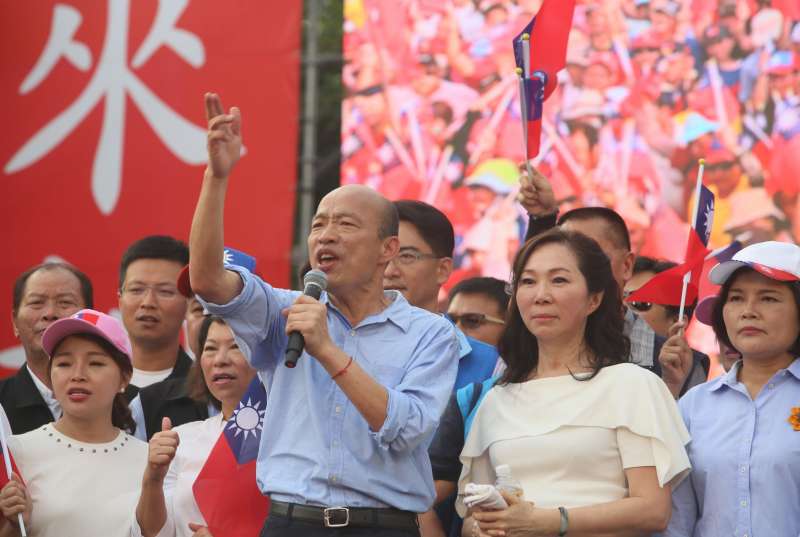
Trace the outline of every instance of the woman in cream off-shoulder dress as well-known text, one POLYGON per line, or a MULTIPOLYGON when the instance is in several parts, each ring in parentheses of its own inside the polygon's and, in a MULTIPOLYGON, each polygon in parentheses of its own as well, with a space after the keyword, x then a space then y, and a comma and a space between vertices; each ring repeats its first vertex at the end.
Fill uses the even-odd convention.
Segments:
POLYGON ((551 230, 529 241, 518 254, 514 264, 513 292, 507 322, 507 329, 499 348, 509 367, 494 387, 487 391, 468 424, 469 430, 461 457, 463 468, 458 488, 462 496, 466 483, 494 484, 496 466, 507 465, 524 490, 522 501, 507 496, 508 509, 468 511, 460 495, 457 508, 465 519, 463 536, 503 535, 640 535, 663 530, 670 518, 670 490, 688 474, 690 464, 684 447, 689 438, 675 403, 665 384, 654 374, 627 361, 629 341, 623 334, 622 301, 607 258, 595 241, 574 232, 551 230))

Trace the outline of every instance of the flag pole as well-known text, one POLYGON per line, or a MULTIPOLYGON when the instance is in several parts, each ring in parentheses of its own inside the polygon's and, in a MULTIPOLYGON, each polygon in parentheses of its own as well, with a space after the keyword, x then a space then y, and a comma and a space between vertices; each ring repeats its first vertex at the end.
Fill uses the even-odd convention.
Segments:
MULTIPOLYGON (((6 472, 10 480, 13 472, 11 464, 6 436, 5 427, 0 423, 0 446, 3 452, 3 456, 6 472)), ((20 532, 22 537, 27 537, 27 534, 23 519, 22 513, 18 513, 18 521, 20 532)))
MULTIPOLYGON (((699 210, 701 189, 705 163, 705 160, 701 158, 699 161, 699 166, 695 191, 695 202, 692 217, 690 221, 690 228, 689 232, 692 234, 699 210)), ((679 309, 679 321, 683 320, 688 285, 691 279, 692 271, 688 271, 684 276, 679 309)))
POLYGON ((517 68, 517 74, 520 75, 520 104, 522 120, 524 144, 524 153, 527 173, 529 178, 533 176, 528 149, 528 126, 527 107, 526 82, 530 77, 530 35, 524 32, 521 38, 522 43, 523 69, 517 68))

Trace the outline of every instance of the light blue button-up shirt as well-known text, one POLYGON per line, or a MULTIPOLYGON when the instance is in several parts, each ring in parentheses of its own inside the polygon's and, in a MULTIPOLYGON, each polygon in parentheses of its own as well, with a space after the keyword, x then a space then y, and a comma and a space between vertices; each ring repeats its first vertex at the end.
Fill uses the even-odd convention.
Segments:
POLYGON ((323 506, 390 507, 417 512, 429 510, 435 495, 427 449, 454 384, 458 361, 458 346, 452 326, 445 318, 409 305, 398 291, 385 292, 391 304, 379 313, 369 316, 353 327, 323 293, 320 301, 328 306, 328 330, 332 341, 388 391, 387 417, 379 432, 371 431, 367 422, 321 365, 305 351, 293 370, 283 366, 287 339, 282 309, 291 305, 300 292, 275 289, 243 269, 228 266, 240 274, 245 284, 241 294, 224 306, 203 302, 210 313, 223 316, 231 327, 244 354, 268 382, 269 395, 256 471, 259 489, 274 500, 323 506))
POLYGON ((795 431, 788 420, 792 408, 800 406, 800 359, 795 359, 789 367, 776 373, 753 400, 743 384, 736 379, 741 361, 722 377, 693 388, 678 403, 691 436, 688 452, 692 465, 692 474, 673 493, 673 515, 665 535, 672 537, 800 537, 800 431, 795 431))

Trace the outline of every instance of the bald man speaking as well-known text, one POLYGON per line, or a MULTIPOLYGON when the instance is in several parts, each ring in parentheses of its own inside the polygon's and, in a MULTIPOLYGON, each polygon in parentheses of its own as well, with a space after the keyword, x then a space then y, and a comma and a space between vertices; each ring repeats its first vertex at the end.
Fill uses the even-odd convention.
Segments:
POLYGON ((257 479, 260 490, 272 499, 270 514, 261 532, 262 537, 333 535, 336 527, 348 527, 347 535, 399 536, 418 535, 415 514, 429 510, 434 498, 432 474, 426 450, 453 385, 457 367, 457 345, 452 327, 444 318, 409 305, 398 291, 383 291, 383 272, 398 250, 398 218, 394 205, 371 189, 354 185, 341 187, 328 194, 318 206, 307 242, 311 266, 327 274, 328 287, 319 300, 288 290, 277 289, 241 268, 224 266, 219 254, 223 249, 223 210, 230 172, 238 160, 242 144, 240 111, 234 107, 226 113, 217 94, 205 95, 208 124, 208 163, 191 229, 190 246, 190 276, 193 289, 210 312, 225 317, 246 357, 268 382, 269 397, 257 463, 257 479), (294 370, 283 367, 288 334, 294 330, 302 334, 306 347, 294 370))

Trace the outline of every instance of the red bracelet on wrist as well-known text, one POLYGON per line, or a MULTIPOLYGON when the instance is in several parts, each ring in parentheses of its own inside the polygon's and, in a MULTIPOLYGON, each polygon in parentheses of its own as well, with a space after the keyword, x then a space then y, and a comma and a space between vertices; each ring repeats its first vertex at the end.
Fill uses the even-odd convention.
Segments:
POLYGON ((352 363, 354 358, 350 357, 346 365, 339 371, 330 378, 335 379, 337 379, 336 378, 345 374, 352 363))

